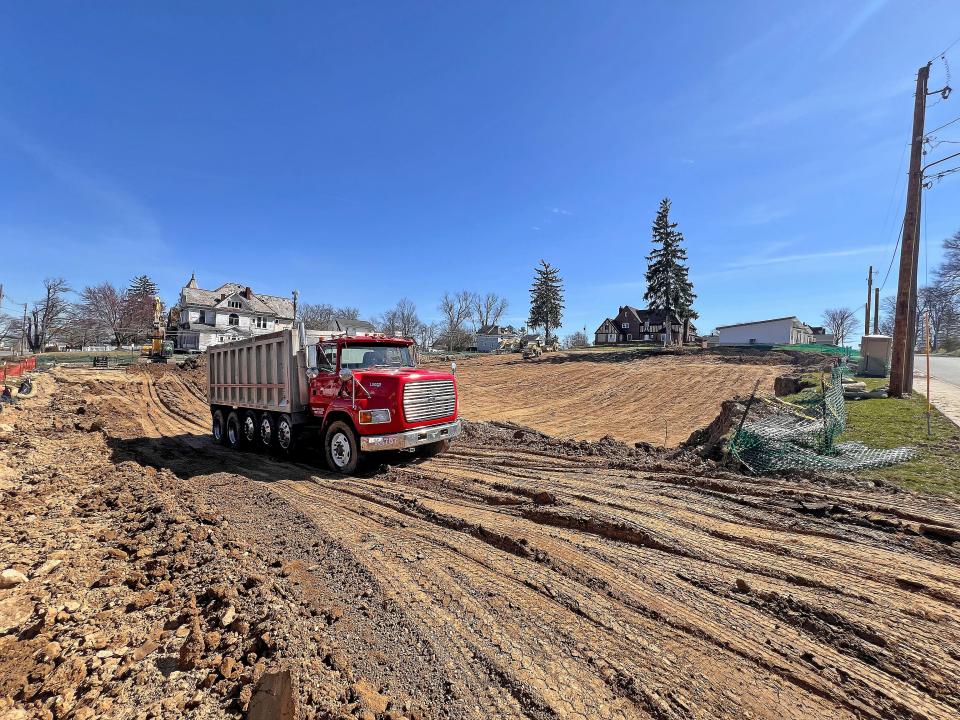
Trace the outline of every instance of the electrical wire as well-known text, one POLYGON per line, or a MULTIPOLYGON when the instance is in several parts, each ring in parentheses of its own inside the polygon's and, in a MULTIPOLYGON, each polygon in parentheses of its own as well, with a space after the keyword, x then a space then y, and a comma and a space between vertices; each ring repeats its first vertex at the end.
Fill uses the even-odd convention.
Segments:
POLYGON ((929 61, 930 63, 939 58, 941 58, 955 46, 960 42, 960 37, 957 37, 947 48, 931 57, 929 61))
POLYGON ((925 131, 925 138, 936 132, 956 122, 960 121, 960 116, 953 119, 942 125, 929 131, 925 131))
POLYGON ((899 247, 903 232, 904 220, 901 220, 901 224, 900 229, 894 249, 883 281, 880 286, 880 290, 882 291, 887 281, 895 259, 897 255, 897 251, 899 247))

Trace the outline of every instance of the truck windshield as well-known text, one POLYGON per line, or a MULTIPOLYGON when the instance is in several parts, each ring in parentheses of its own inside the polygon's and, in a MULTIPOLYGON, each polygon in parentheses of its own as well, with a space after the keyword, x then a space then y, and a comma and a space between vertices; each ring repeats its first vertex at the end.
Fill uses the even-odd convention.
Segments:
POLYGON ((341 354, 341 368, 359 369, 375 367, 414 367, 408 346, 374 345, 351 345, 342 347, 341 354))

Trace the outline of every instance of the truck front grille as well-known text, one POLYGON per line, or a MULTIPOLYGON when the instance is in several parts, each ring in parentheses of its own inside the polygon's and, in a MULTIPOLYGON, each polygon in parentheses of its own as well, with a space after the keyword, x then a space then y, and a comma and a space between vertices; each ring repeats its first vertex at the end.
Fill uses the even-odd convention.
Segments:
POLYGON ((418 422, 448 417, 454 414, 456 407, 456 397, 453 380, 424 380, 409 383, 404 386, 403 395, 403 409, 406 422, 418 422))

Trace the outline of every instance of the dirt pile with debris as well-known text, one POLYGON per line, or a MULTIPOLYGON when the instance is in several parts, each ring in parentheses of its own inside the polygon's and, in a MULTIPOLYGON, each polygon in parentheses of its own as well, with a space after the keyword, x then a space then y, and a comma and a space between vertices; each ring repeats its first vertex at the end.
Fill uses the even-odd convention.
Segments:
POLYGON ((562 440, 510 423, 472 423, 447 454, 425 461, 388 462, 357 478, 330 475, 311 455, 288 461, 213 445, 207 436, 208 410, 177 371, 154 373, 57 369, 2 437, 0 540, 10 573, 1 573, 0 708, 23 717, 275 717, 275 699, 287 697, 300 717, 547 718, 956 718, 960 708, 960 504, 854 479, 747 477, 683 451, 605 441, 562 440))

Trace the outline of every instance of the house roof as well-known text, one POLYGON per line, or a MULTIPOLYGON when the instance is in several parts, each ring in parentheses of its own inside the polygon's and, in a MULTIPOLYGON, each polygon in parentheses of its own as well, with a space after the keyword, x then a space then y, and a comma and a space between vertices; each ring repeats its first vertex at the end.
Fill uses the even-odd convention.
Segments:
MULTIPOLYGON (((243 293, 248 286, 232 283, 225 283, 215 290, 206 290, 197 287, 194 275, 180 293, 184 304, 205 307, 215 307, 221 304, 227 297, 243 293)), ((293 319, 293 304, 292 299, 251 292, 250 299, 243 295, 243 300, 247 302, 252 312, 267 313, 286 319, 293 319)))
POLYGON ((796 323, 800 322, 796 316, 787 316, 764 320, 717 326, 716 329, 721 329, 744 326, 776 322, 786 320, 792 320, 796 323))
POLYGON ((495 325, 483 325, 477 332, 478 335, 518 335, 517 331, 511 326, 502 326, 494 324, 495 325))

